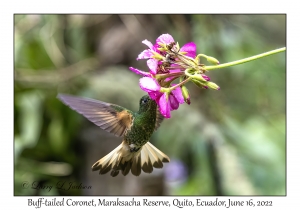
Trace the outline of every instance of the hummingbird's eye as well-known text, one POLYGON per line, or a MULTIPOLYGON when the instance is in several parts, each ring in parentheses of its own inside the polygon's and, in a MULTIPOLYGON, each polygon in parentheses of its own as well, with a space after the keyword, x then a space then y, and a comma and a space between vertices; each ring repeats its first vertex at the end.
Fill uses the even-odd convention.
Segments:
POLYGON ((149 99, 142 99, 142 104, 146 104, 148 100, 149 99))

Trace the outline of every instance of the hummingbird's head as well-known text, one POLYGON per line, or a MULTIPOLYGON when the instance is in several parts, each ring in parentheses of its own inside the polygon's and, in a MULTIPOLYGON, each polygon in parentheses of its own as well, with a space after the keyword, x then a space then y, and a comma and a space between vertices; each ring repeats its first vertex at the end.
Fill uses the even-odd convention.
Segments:
POLYGON ((155 109, 156 107, 156 102, 153 100, 147 95, 143 96, 140 100, 140 105, 139 112, 147 112, 150 108, 155 109))

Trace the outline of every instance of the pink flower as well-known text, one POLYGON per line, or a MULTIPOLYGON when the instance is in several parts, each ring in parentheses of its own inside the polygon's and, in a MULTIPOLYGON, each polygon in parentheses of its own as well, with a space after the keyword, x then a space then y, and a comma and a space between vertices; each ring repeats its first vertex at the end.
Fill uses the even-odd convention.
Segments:
MULTIPOLYGON (((144 59, 148 59, 147 62, 147 66, 148 66, 150 70, 150 74, 144 71, 131 67, 129 69, 134 72, 140 75, 145 76, 152 76, 149 74, 156 75, 157 73, 158 67, 161 63, 161 61, 159 61, 154 58, 153 57, 154 53, 157 53, 164 54, 164 52, 161 52, 157 49, 161 47, 158 43, 162 43, 168 45, 175 42, 173 37, 169 34, 162 34, 156 39, 156 43, 153 45, 150 41, 146 40, 143 40, 142 43, 148 46, 149 49, 147 49, 142 52, 138 55, 137 60, 144 59)), ((192 42, 186 44, 181 48, 179 52, 186 52, 186 54, 185 55, 189 57, 194 58, 196 57, 196 44, 192 42)), ((173 69, 175 70, 170 70, 171 74, 173 72, 178 72, 182 70, 178 69, 173 69)), ((174 67, 174 64, 170 65, 174 67)))
MULTIPOLYGON (((161 42, 167 44, 168 44, 175 41, 174 40, 172 36, 168 34, 162 34, 156 41, 155 47, 150 41, 146 40, 145 40, 141 42, 149 47, 150 48, 145 50, 138 55, 137 60, 144 59, 149 59, 147 62, 147 66, 149 67, 150 71, 151 74, 155 75, 157 72, 158 64, 158 60, 152 58, 152 57, 154 54, 154 52, 160 52, 157 48, 161 47, 156 43, 161 42)), ((140 70, 136 69, 135 73, 140 74, 140 70)))
POLYGON ((150 72, 152 75, 156 75, 158 66, 158 62, 160 62, 155 59, 149 59, 148 61, 147 59, 147 64, 150 70, 150 72))
MULTIPOLYGON (((188 43, 182 46, 182 48, 178 51, 181 52, 185 52, 185 54, 183 55, 190 57, 194 59, 196 56, 196 49, 197 47, 195 43, 191 42, 189 43, 188 43)), ((172 67, 176 67, 178 66, 178 69, 176 69, 170 70, 171 73, 178 72, 182 71, 180 70, 180 66, 176 65, 177 64, 171 64, 172 67)))
POLYGON ((155 79, 150 77, 144 77, 139 80, 139 82, 140 88, 144 91, 148 93, 151 99, 156 101, 158 103, 159 98, 160 98, 163 93, 160 92, 161 87, 155 79))
POLYGON ((184 52, 188 53, 184 55, 188 56, 192 58, 195 58, 196 56, 196 49, 197 47, 195 43, 193 42, 189 42, 191 43, 187 43, 181 47, 180 52, 184 52))
POLYGON ((159 109, 162 115, 166 118, 170 118, 171 116, 170 112, 173 110, 177 110, 180 104, 184 103, 184 100, 180 87, 178 87, 169 93, 165 92, 160 92, 161 88, 157 81, 153 78, 149 77, 142 77, 139 82, 141 89, 148 93, 151 99, 156 101, 159 107, 159 109))
POLYGON ((155 48, 157 48, 155 49, 162 47, 158 44, 161 43, 165 44, 167 45, 172 43, 175 42, 172 36, 168 34, 163 34, 159 36, 156 40, 155 48))
POLYGON ((167 93, 164 93, 159 99, 159 105, 158 103, 160 112, 165 118, 169 118, 171 117, 170 110, 171 112, 171 107, 167 93))
MULTIPOLYGON (((185 102, 184 100, 184 96, 183 98, 182 92, 180 87, 175 88, 172 92, 171 91, 172 96, 173 94, 176 100, 179 104, 183 104, 185 102)), ((176 108, 172 109, 175 110, 175 109, 176 108)), ((176 85, 171 85, 174 86, 176 85)))
MULTIPOLYGON (((153 44, 147 40, 142 41, 143 44, 147 45, 148 49, 144 50, 138 55, 137 60, 143 59, 147 59, 147 65, 149 69, 149 72, 143 71, 132 67, 128 68, 135 73, 143 76, 139 82, 141 89, 149 94, 150 98, 156 102, 162 115, 166 118, 171 118, 171 111, 179 109, 180 104, 186 103, 190 105, 190 97, 187 88, 183 85, 189 81, 188 77, 192 77, 192 82, 198 86, 204 88, 220 89, 218 85, 210 81, 210 78, 201 71, 201 65, 196 63, 201 61, 196 58, 197 45, 193 42, 185 43, 179 50, 179 44, 176 44, 173 37, 169 34, 161 34, 156 40, 155 44, 153 44), (180 84, 175 85, 171 83, 175 81, 175 80, 184 77, 180 84), (195 70, 196 74, 190 75, 189 71, 190 68, 195 70)), ((206 56, 208 61, 216 65, 220 63, 215 58, 206 56)))
MULTIPOLYGON (((191 42, 189 43, 188 43, 182 46, 182 47, 179 52, 186 52, 185 56, 192 57, 190 58, 195 58, 196 56, 196 47, 197 47, 195 43, 191 42)), ((178 66, 178 69, 176 69, 170 70, 170 73, 180 72, 181 70, 180 71, 180 66, 176 65, 172 64, 171 66, 173 67, 177 67, 178 66)), ((174 77, 170 77, 165 80, 168 81, 172 79, 174 77)))
POLYGON ((148 76, 150 77, 152 73, 152 75, 156 75, 159 61, 155 60, 157 59, 155 59, 150 58, 152 59, 147 60, 147 64, 150 70, 150 74, 149 72, 147 72, 131 67, 129 67, 130 70, 137 74, 144 76, 148 76))
POLYGON ((147 59, 152 58, 153 52, 156 52, 156 49, 150 41, 146 40, 145 40, 141 42, 149 47, 149 49, 147 49, 142 52, 138 55, 137 60, 143 59, 147 59))
MULTIPOLYGON (((173 42, 174 42, 174 40, 172 36, 168 34, 163 34, 157 38, 156 43, 153 47, 153 45, 150 41, 146 40, 145 40, 141 42, 149 47, 150 48, 145 50, 138 55, 137 60, 144 59, 149 59, 147 62, 147 64, 150 70, 150 73, 154 75, 157 73, 158 64, 159 64, 157 60, 151 57, 154 55, 154 51, 155 52, 159 53, 160 51, 156 48, 159 48, 158 42, 164 43, 165 44, 169 44, 173 42)), ((144 76, 148 76, 143 71, 130 67, 130 71, 131 70, 136 73, 144 76)))
POLYGON ((159 109, 162 115, 166 118, 170 118, 171 116, 170 112, 179 108, 179 104, 180 104, 184 103, 184 99, 181 92, 180 87, 178 87, 172 91, 171 92, 170 94, 166 93, 164 93, 161 97, 160 95, 158 106, 159 104, 159 109))
POLYGON ((132 67, 129 67, 130 70, 137 74, 144 76, 150 76, 150 73, 146 72, 143 71, 132 67))

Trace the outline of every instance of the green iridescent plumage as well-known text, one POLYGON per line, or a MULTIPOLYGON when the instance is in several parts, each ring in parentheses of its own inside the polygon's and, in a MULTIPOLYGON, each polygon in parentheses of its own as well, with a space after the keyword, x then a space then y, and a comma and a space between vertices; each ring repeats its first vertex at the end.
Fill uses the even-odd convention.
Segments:
POLYGON ((124 137, 125 141, 127 141, 129 145, 136 145, 136 147, 140 147, 144 145, 144 144, 148 142, 155 128, 156 116, 157 106, 155 102, 151 100, 148 96, 146 97, 144 96, 140 101, 140 110, 136 113, 132 113, 133 115, 133 124, 129 131, 126 133, 124 137))
POLYGON ((138 112, 134 112, 117 105, 91 99, 82 98, 61 94, 57 96, 62 102, 74 110, 81 114, 101 128, 118 136, 122 136, 123 138, 122 144, 110 153, 95 163, 92 167, 93 170, 99 170, 99 174, 104 174, 111 170, 112 170, 111 175, 116 176, 121 170, 123 175, 127 175, 130 170, 134 175, 138 176, 142 170, 147 173, 151 173, 153 171, 153 167, 158 168, 162 168, 162 162, 169 162, 169 158, 151 144, 149 142, 152 133, 157 129, 164 118, 163 117, 158 110, 156 103, 147 96, 143 96, 140 100, 140 107, 138 112))

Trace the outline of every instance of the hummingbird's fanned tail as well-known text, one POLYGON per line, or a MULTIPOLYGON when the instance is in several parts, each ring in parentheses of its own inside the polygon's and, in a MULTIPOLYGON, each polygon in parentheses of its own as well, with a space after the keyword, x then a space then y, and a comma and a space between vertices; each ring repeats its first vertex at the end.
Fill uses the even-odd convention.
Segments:
POLYGON ((156 168, 163 168, 163 162, 168 162, 170 161, 169 157, 155 147, 149 142, 143 146, 137 151, 131 151, 127 143, 124 140, 120 145, 107 155, 95 163, 92 167, 93 171, 99 170, 99 174, 105 174, 111 170, 111 176, 116 177, 119 173, 120 170, 124 176, 128 174, 131 169, 132 174, 136 176, 140 175, 142 169, 146 173, 150 173, 153 171, 153 167, 156 168))

